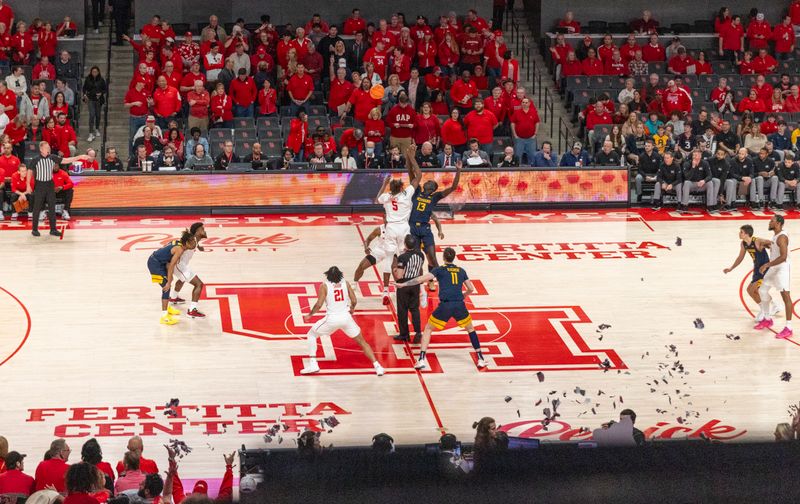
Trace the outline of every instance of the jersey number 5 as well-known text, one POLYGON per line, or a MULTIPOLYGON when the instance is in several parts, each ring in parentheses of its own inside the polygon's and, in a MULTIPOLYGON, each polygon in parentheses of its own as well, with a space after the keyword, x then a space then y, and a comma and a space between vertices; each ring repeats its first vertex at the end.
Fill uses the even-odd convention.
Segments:
POLYGON ((334 292, 334 301, 335 301, 339 302, 344 300, 343 290, 341 289, 335 289, 334 292))
POLYGON ((427 204, 423 202, 418 202, 416 207, 417 211, 424 212, 426 208, 427 204))

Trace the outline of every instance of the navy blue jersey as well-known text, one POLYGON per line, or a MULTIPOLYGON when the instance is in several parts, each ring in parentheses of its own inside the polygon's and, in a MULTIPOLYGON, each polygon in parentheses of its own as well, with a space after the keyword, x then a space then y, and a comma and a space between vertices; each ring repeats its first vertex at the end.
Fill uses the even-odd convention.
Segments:
POLYGON ((422 187, 418 186, 414 192, 412 199, 412 209, 409 221, 412 224, 429 224, 430 222, 432 213, 438 203, 443 197, 441 192, 435 192, 431 194, 422 193, 422 187))
POLYGON ((441 302, 464 301, 464 296, 462 290, 462 286, 468 278, 467 274, 465 270, 453 264, 447 264, 435 268, 430 272, 437 280, 439 284, 439 298, 441 302))
POLYGON ((756 242, 757 238, 754 237, 749 245, 742 241, 742 245, 753 261, 754 266, 752 282, 757 282, 762 279, 764 275, 759 272, 760 267, 769 262, 769 255, 766 249, 758 250, 756 247, 756 242))
POLYGON ((173 241, 165 246, 157 250, 152 253, 152 257, 159 263, 166 265, 171 261, 172 257, 172 248, 180 243, 176 241, 173 241))

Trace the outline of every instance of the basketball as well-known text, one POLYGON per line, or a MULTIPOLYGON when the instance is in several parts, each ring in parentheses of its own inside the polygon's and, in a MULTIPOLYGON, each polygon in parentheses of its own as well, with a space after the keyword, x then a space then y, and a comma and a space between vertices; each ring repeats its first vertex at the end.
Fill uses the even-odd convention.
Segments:
POLYGON ((370 90, 370 97, 377 100, 381 100, 384 97, 385 91, 384 87, 380 84, 375 84, 370 90))

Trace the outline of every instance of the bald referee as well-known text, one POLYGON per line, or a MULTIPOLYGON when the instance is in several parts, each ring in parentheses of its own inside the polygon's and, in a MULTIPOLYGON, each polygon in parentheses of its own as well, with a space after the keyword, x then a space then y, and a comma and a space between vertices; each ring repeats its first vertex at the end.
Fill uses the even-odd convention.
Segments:
POLYGON ((56 199, 53 175, 61 164, 69 164, 75 161, 89 159, 88 155, 82 155, 62 158, 56 155, 51 155, 51 148, 48 142, 42 140, 39 144, 39 154, 31 160, 27 167, 33 170, 35 182, 34 193, 34 205, 32 211, 32 235, 36 237, 40 236, 38 229, 40 215, 46 199, 48 206, 48 215, 50 223, 50 234, 54 236, 62 236, 56 227, 56 216, 55 207, 56 199))

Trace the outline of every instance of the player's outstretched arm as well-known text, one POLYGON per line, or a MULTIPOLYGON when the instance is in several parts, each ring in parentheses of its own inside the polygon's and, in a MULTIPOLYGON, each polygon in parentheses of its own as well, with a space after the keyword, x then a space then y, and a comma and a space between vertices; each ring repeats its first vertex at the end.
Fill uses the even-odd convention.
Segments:
POLYGON ((405 282, 396 282, 397 284, 405 287, 417 285, 436 279, 431 273, 425 273, 425 274, 405 282))
POLYGON ((418 188, 422 178, 422 172, 416 160, 416 154, 417 146, 412 143, 408 148, 406 152, 407 164, 409 171, 410 184, 414 189, 418 188))
POLYGON ((451 186, 441 192, 442 196, 442 199, 448 196, 458 187, 460 180, 462 166, 463 166, 461 161, 458 161, 456 165, 456 175, 451 186))
POLYGON ((391 181, 391 175, 387 175, 384 180, 374 200, 375 205, 376 204, 381 204, 380 197, 385 193, 390 181, 391 181))
POLYGON ((726 274, 728 273, 737 267, 742 261, 745 255, 745 249, 743 244, 741 244, 739 254, 731 267, 723 269, 723 273, 726 274))
POLYGON ((444 239, 444 233, 443 233, 441 224, 439 219, 436 215, 432 213, 431 216, 437 229, 437 231, 439 239, 444 239))

